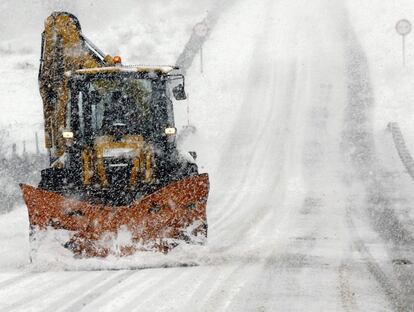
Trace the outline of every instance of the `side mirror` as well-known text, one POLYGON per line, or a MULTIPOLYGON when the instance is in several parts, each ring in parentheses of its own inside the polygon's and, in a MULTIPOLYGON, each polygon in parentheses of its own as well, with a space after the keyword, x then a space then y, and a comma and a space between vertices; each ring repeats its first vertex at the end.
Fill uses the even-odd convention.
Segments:
POLYGON ((188 152, 189 154, 194 160, 195 162, 197 159, 197 153, 194 151, 190 151, 188 152))
POLYGON ((185 87, 181 84, 179 84, 172 89, 173 95, 176 100, 185 100, 187 97, 184 88, 185 87))

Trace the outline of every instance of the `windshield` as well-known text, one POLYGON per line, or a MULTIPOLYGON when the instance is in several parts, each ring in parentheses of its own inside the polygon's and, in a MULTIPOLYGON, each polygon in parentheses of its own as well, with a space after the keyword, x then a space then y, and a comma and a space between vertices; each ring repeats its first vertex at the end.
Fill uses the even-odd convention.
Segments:
POLYGON ((145 129, 143 128, 151 113, 150 104, 152 89, 151 80, 131 78, 113 79, 103 79, 94 79, 87 83, 86 88, 86 97, 90 108, 92 133, 96 135, 136 134, 142 133, 145 129))
POLYGON ((114 75, 108 76, 98 75, 87 79, 76 77, 71 86, 70 100, 66 113, 66 126, 73 130, 78 138, 78 142, 84 142, 91 145, 96 137, 108 135, 118 137, 125 135, 141 135, 147 140, 155 142, 162 141, 165 135, 165 129, 174 127, 174 120, 172 102, 167 95, 166 84, 165 80, 144 78, 131 75, 127 76, 114 75))

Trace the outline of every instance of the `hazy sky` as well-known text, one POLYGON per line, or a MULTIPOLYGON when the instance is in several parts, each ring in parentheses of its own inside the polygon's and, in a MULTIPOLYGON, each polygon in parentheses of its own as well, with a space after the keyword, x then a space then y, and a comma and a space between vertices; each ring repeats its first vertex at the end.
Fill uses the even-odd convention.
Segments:
POLYGON ((163 0, 117 0, 119 1, 108 0, 1 0, 0 5, 0 40, 4 41, 17 40, 21 38, 24 40, 30 40, 34 37, 40 36, 43 26, 44 19, 52 12, 58 10, 63 10, 68 11, 76 15, 80 20, 85 33, 92 31, 102 30, 104 31, 109 27, 121 23, 125 16, 130 16, 132 11, 137 13, 137 24, 141 21, 146 22, 154 20, 154 24, 158 22, 157 19, 164 18, 179 18, 183 16, 195 14, 200 14, 200 11, 206 11, 216 0, 179 1, 163 0))

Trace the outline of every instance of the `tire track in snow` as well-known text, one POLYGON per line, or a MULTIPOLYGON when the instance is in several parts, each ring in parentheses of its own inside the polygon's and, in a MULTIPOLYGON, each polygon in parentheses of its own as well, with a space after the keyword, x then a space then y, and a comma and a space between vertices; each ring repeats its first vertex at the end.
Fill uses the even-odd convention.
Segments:
MULTIPOLYGON (((170 291, 175 293, 175 298, 165 300, 165 302, 169 307, 175 307, 170 310, 179 311, 190 311, 194 310, 194 306, 198 305, 197 301, 193 306, 189 306, 188 309, 182 308, 181 303, 185 303, 189 301, 189 298, 192 298, 194 293, 203 286, 205 282, 210 280, 211 277, 217 278, 217 275, 213 273, 217 268, 213 267, 209 267, 204 270, 195 276, 192 280, 188 280, 179 287, 173 289, 170 291)), ((153 310, 150 306, 146 309, 149 311, 153 310)))
MULTIPOLYGON (((185 283, 188 277, 193 274, 190 268, 185 270, 175 270, 175 278, 169 280, 166 276, 163 280, 167 282, 160 285, 156 285, 150 288, 143 293, 148 295, 144 298, 140 298, 138 301, 136 297, 132 297, 119 308, 119 311, 142 311, 147 310, 146 307, 150 302, 156 298, 156 304, 160 304, 158 300, 167 289, 171 290, 167 293, 173 293, 175 290, 175 286, 180 286, 185 283), (151 293, 150 292, 151 290, 155 290, 151 293)), ((154 309, 149 309, 152 311, 154 309)))
POLYGON ((159 284, 162 284, 164 280, 169 280, 176 274, 175 270, 169 270, 172 271, 165 275, 163 274, 154 274, 154 271, 146 271, 146 274, 136 273, 133 279, 129 279, 121 284, 117 288, 112 291, 108 292, 104 298, 100 298, 99 303, 96 304, 92 303, 86 308, 93 311, 100 309, 100 310, 115 311, 122 311, 120 305, 125 304, 118 300, 118 298, 136 298, 138 301, 138 298, 145 298, 159 286, 159 284), (131 292, 133 294, 131 297, 131 292))
POLYGON ((284 168, 286 156, 286 147, 289 135, 287 123, 289 118, 284 119, 279 122, 280 116, 290 116, 291 105, 282 105, 273 102, 278 101, 282 103, 291 102, 298 90, 296 83, 297 70, 296 63, 284 65, 278 72, 284 74, 279 84, 276 75, 276 70, 269 67, 269 64, 276 65, 276 54, 264 48, 269 40, 277 44, 277 38, 269 32, 267 28, 274 29, 276 25, 269 25, 274 6, 273 1, 268 1, 269 10, 264 10, 263 22, 259 27, 263 29, 257 37, 252 59, 259 60, 250 66, 248 76, 251 82, 245 82, 253 87, 248 88, 235 123, 243 125, 241 129, 237 125, 232 132, 232 141, 221 160, 222 166, 228 166, 227 161, 234 162, 228 155, 243 154, 242 161, 237 162, 239 169, 230 171, 230 176, 226 177, 233 183, 237 181, 238 191, 225 199, 220 205, 228 207, 214 224, 214 230, 219 231, 226 231, 229 226, 236 223, 238 227, 232 227, 233 237, 237 238, 237 242, 230 241, 229 245, 221 246, 219 250, 225 250, 238 248, 239 243, 252 237, 251 232, 261 228, 261 220, 268 217, 269 213, 273 213, 271 207, 277 201, 281 202, 285 186, 280 183, 283 179, 285 173, 284 168), (266 178, 264 189, 258 193, 252 190, 252 180, 266 178), (274 133, 275 137, 271 144, 263 144, 262 138, 266 137, 269 133, 274 133), (262 200, 272 193, 274 201, 270 199, 262 200), (272 173, 269 177, 269 165, 272 165, 272 173), (246 137, 249 138, 250 143, 246 145, 246 137), (250 210, 239 208, 251 206, 250 210), (247 148, 251 152, 240 152, 247 148))
POLYGON ((219 290, 214 293, 209 299, 213 307, 212 311, 237 311, 244 307, 244 309, 253 307, 246 305, 240 305, 238 300, 235 298, 250 298, 252 293, 259 294, 259 299, 264 299, 263 294, 265 289, 270 289, 274 286, 263 282, 263 276, 269 276, 269 270, 271 268, 279 272, 283 271, 282 267, 287 264, 288 266, 292 265, 292 261, 287 263, 283 257, 279 258, 276 262, 277 255, 281 254, 280 247, 277 243, 273 247, 269 246, 269 248, 266 255, 265 255, 256 262, 240 265, 234 273, 230 275, 228 279, 223 284, 227 285, 226 292, 219 290))
POLYGON ((63 294, 63 298, 60 297, 48 303, 47 307, 43 310, 46 311, 54 312, 68 304, 71 300, 71 298, 77 298, 83 295, 88 291, 96 287, 102 282, 103 282, 109 278, 111 274, 110 272, 104 272, 106 273, 101 273, 86 282, 81 282, 84 280, 76 281, 82 284, 76 288, 67 291, 63 294))
MULTIPOLYGON (((392 256, 410 255, 414 241, 414 236, 404 226, 395 213, 391 193, 385 186, 386 183, 393 183, 382 175, 383 169, 377 158, 371 116, 375 102, 370 82, 368 61, 351 25, 345 8, 340 8, 345 13, 341 15, 343 28, 342 30, 344 39, 348 47, 347 55, 348 81, 348 105, 346 113, 346 125, 344 129, 343 150, 348 162, 352 165, 358 177, 365 187, 366 199, 364 205, 374 229, 384 240, 392 243, 392 247, 387 249, 392 256)), ((398 271, 394 270, 393 282, 391 282, 379 265, 369 253, 368 249, 364 244, 363 240, 358 239, 355 244, 368 260, 368 268, 383 287, 388 299, 390 300, 396 311, 407 311, 407 307, 414 309, 414 283, 414 273, 412 269, 400 266, 398 271)))
MULTIPOLYGON (((256 126, 256 137, 249 149, 252 151, 246 159, 247 169, 243 170, 243 174, 239 180, 240 192, 228 197, 221 205, 230 207, 226 211, 214 225, 216 227, 220 227, 227 226, 230 217, 237 216, 237 212, 240 210, 240 206, 245 206, 252 194, 248 194, 252 184, 252 177, 260 176, 260 168, 255 167, 257 163, 254 159, 260 158, 267 153, 262 151, 263 147, 268 150, 269 146, 262 147, 259 152, 259 148, 262 143, 260 138, 267 134, 269 126, 274 124, 276 110, 274 104, 267 113, 266 120, 256 126), (246 193, 242 192, 245 188, 246 193)), ((283 147, 273 158, 280 160, 275 166, 273 174, 273 182, 265 187, 270 191, 276 190, 283 174, 283 168, 285 156, 283 147)), ((249 223, 239 222, 239 224, 245 224, 245 226, 239 226, 237 230, 238 232, 237 236, 241 241, 244 237, 248 237, 248 233, 246 230, 261 219, 269 211, 265 204, 262 209, 255 208, 254 220, 249 223)), ((287 75, 289 85, 295 86, 295 68, 289 67, 287 75)), ((265 97, 264 102, 269 102, 270 99, 276 98, 276 91, 273 83, 267 83, 271 89, 270 96, 265 97)), ((283 96, 287 97, 283 100, 288 101, 293 97, 294 91, 283 96)), ((246 105, 250 105, 253 100, 257 101, 257 97, 245 101, 246 105)), ((280 132, 284 134, 286 128, 282 123, 280 132)), ((275 81, 273 74, 273 78, 266 81, 275 81)), ((288 90, 294 90, 294 88, 289 87, 288 90)), ((233 154, 233 152, 228 152, 225 154, 233 154)), ((246 145, 243 141, 240 145, 246 145)), ((239 137, 246 137, 246 135, 242 135, 239 137)), ((267 171, 265 175, 270 174, 267 171)), ((247 109, 241 108, 242 111, 247 109)), ((276 131, 275 135, 279 135, 276 131)))
POLYGON ((383 290, 389 302, 396 312, 406 312, 406 309, 411 305, 401 296, 401 292, 396 285, 396 281, 392 281, 387 275, 381 268, 369 251, 364 242, 359 236, 352 217, 353 213, 352 209, 348 205, 346 212, 348 226, 351 231, 351 234, 353 238, 353 243, 356 249, 360 254, 364 260, 364 262, 372 276, 375 278, 383 290))
MULTIPOLYGON (((217 292, 217 291, 222 285, 224 281, 228 280, 229 276, 234 274, 234 272, 240 267, 236 266, 234 267, 230 265, 226 270, 222 271, 218 274, 209 274, 208 278, 203 280, 193 292, 190 297, 186 300, 186 304, 182 307, 181 306, 181 311, 189 311, 193 310, 196 305, 200 307, 208 305, 206 303, 213 293, 217 292)), ((211 271, 215 270, 213 268, 211 271)))
MULTIPOLYGON (((212 306, 212 311, 217 310, 221 311, 231 309, 233 302, 236 297, 242 297, 244 292, 250 292, 253 287, 247 287, 255 284, 267 271, 269 265, 274 265, 274 256, 278 253, 273 245, 267 251, 257 262, 243 265, 237 267, 234 273, 229 276, 222 284, 221 288, 212 294, 205 302, 212 302, 203 305, 212 306)), ((264 229, 279 228, 280 224, 276 225, 271 213, 273 209, 270 204, 263 206, 263 217, 259 220, 252 222, 254 227, 250 226, 249 230, 256 229, 256 233, 264 229)), ((283 99, 284 102, 300 103, 301 86, 297 85, 294 79, 292 84, 287 85, 287 89, 291 92, 289 96, 283 99)), ((261 83, 269 87, 266 94, 270 96, 261 102, 271 103, 270 99, 275 99, 275 79, 264 79, 267 83, 261 83)), ((258 125, 264 129, 261 133, 266 133, 265 129, 274 122, 273 110, 275 105, 272 105, 270 113, 266 115, 266 120, 258 125)), ((293 77, 297 77, 299 69, 294 65, 288 68, 294 74, 293 77)), ((254 175, 249 172, 244 171, 244 177, 243 181, 249 182, 249 177, 254 175)), ((245 231, 246 227, 243 227, 244 237, 256 237, 249 231, 246 235, 245 231)), ((253 158, 258 155, 252 155, 247 161, 250 165, 255 163, 253 158)), ((291 113, 286 112, 282 115, 287 117, 285 121, 289 121, 291 113)), ((270 240, 271 241, 276 241, 275 232, 270 240)), ((276 69, 272 69, 270 77, 274 75, 276 69)), ((283 200, 280 199, 279 205, 283 206, 283 200)), ((247 106, 251 105, 251 100, 246 102, 247 106)), ((283 159, 279 163, 282 170, 283 159)), ((259 144, 260 140, 256 140, 254 144, 259 144)), ((280 267, 282 263, 277 263, 276 267, 280 267)), ((292 105, 287 105, 287 111, 292 105)), ((288 135, 284 141, 289 141, 288 135)), ((261 69, 255 68, 259 73, 261 69)), ((275 157, 275 159, 281 159, 282 157, 275 157)), ((260 156, 267 153, 259 153, 260 156)), ((266 59, 259 56, 259 59, 266 59)), ((287 127, 282 125, 282 129, 287 127)), ((291 107, 291 111, 295 110, 291 107)), ((257 148, 253 147, 253 151, 257 148)), ((225 221, 225 217, 221 220, 225 221)), ((232 211, 227 214, 232 214, 232 211)))
MULTIPOLYGON (((232 295, 233 299, 236 297, 240 298, 244 298, 244 294, 251 297, 252 288, 253 290, 255 288, 253 283, 257 282, 257 285, 260 285, 260 289, 266 290, 272 287, 271 283, 274 283, 274 279, 269 278, 269 284, 262 286, 261 280, 262 282, 263 276, 259 277, 255 276, 257 277, 251 279, 248 283, 243 285, 243 289, 236 291, 232 295)), ((340 268, 340 286, 342 289, 341 295, 342 295, 345 307, 349 307, 348 311, 349 310, 356 310, 357 308, 356 302, 353 298, 345 299, 348 294, 352 294, 351 289, 346 276, 344 268, 340 268)), ((315 218, 315 224, 310 229, 309 226, 305 227, 312 237, 312 233, 318 233, 317 224, 319 223, 319 228, 323 228, 325 224, 320 223, 319 219, 315 218)), ((224 310, 228 309, 237 311, 237 309, 233 309, 231 301, 233 300, 227 300, 218 310, 224 310)), ((282 272, 281 268, 280 263, 273 263, 273 259, 269 256, 269 261, 275 268, 275 272, 282 272)), ((305 254, 309 253, 314 247, 317 242, 313 240, 306 244, 306 246, 308 249, 305 254)), ((343 228, 346 229, 345 226, 346 222, 343 214, 340 215, 341 218, 338 220, 343 228)), ((268 270, 260 271, 258 275, 264 275, 268 274, 268 270)), ((299 104, 301 98, 294 98, 293 103, 299 104)), ((343 243, 343 247, 347 248, 349 243, 346 239, 343 243)), ((296 110, 292 110, 300 114, 300 109, 296 110)), ((298 228, 293 226, 288 229, 296 229, 298 228)), ((293 139, 299 139, 302 137, 293 137, 293 139)), ((302 89, 308 89, 309 85, 306 86, 302 89)), ((318 195, 324 196, 326 194, 322 193, 318 195)), ((305 276, 301 276, 306 282, 305 276)), ((237 306, 240 307, 246 308, 245 304, 244 306, 237 306)), ((304 99, 308 98, 305 95, 303 98, 304 99)), ((326 143, 332 143, 330 140, 326 143)), ((311 188, 316 185, 310 185, 311 188)), ((326 152, 330 152, 329 148, 326 152)), ((301 291, 298 289, 296 293, 301 291)), ((307 272, 302 274, 307 275, 307 272)), ((293 278, 296 276, 292 274, 293 278)), ((336 139, 340 134, 335 137, 336 139)), ((314 156, 320 156, 319 154, 314 156)), ((284 248, 288 250, 288 247, 284 248)), ((297 286, 300 286, 299 282, 297 286)), ((334 217, 339 218, 335 215, 334 217)), ((327 159, 329 162, 329 157, 327 159)), ((321 191, 325 192, 323 189, 321 191)), ((330 89, 327 91, 330 92, 330 89)), ((315 173, 318 175, 318 172, 315 173)), ((289 140, 289 138, 286 139, 289 140)))
POLYGON ((254 227, 255 231, 250 233, 251 237, 256 238, 260 244, 258 235, 263 233, 259 232, 264 228, 273 229, 271 236, 267 237, 265 245, 259 245, 257 248, 249 251, 259 255, 255 257, 248 257, 234 268, 231 272, 228 273, 224 279, 217 283, 216 289, 210 290, 210 295, 205 295, 205 299, 203 300, 204 306, 213 307, 209 311, 227 311, 233 303, 236 297, 240 296, 241 292, 246 289, 251 289, 246 286, 251 285, 253 281, 257 280, 269 266, 269 263, 273 262, 273 257, 277 254, 279 246, 277 242, 284 240, 279 237, 281 233, 286 233, 289 226, 289 220, 291 220, 292 206, 288 206, 280 216, 276 223, 273 214, 269 213, 254 227), (273 244, 268 244, 270 240, 273 244))
MULTIPOLYGON (((244 125, 241 134, 239 127, 235 128, 231 136, 233 139, 223 154, 221 162, 224 166, 227 163, 225 159, 226 155, 231 155, 230 161, 233 162, 233 155, 239 154, 240 148, 246 148, 245 138, 249 135, 255 134, 256 139, 251 142, 248 147, 252 152, 247 154, 243 161, 246 164, 250 164, 250 168, 243 170, 241 176, 236 176, 241 170, 232 171, 230 179, 233 185, 237 180, 238 184, 237 187, 238 189, 236 193, 230 194, 223 200, 219 204, 228 208, 221 214, 219 219, 215 222, 214 226, 219 227, 228 223, 229 218, 233 216, 235 211, 238 211, 240 206, 245 205, 246 194, 251 186, 251 182, 249 178, 254 175, 250 172, 255 170, 254 165, 253 159, 257 154, 257 147, 260 142, 260 138, 265 132, 267 123, 263 122, 257 125, 251 117, 247 119, 245 112, 249 108, 251 104, 258 100, 255 92, 248 90, 241 106, 239 116, 236 123, 244 125), (250 127, 246 126, 247 123, 250 127)), ((257 66, 250 66, 247 77, 254 76, 258 77, 258 83, 264 83, 269 80, 274 80, 274 77, 264 77, 264 75, 259 75, 260 71, 266 69, 266 64, 263 63, 258 69, 257 66)), ((256 40, 256 48, 253 52, 252 58, 256 58, 256 54, 260 53, 260 47, 266 39, 265 33, 259 36, 256 40)), ((261 93, 265 102, 267 99, 267 93, 261 93)), ((241 235, 246 231, 241 227, 238 234, 241 235)), ((274 115, 270 111, 268 116, 274 115)))
POLYGON ((34 278, 35 276, 35 274, 31 273, 25 273, 15 277, 7 279, 1 282, 0 283, 0 292, 5 288, 10 287, 15 284, 30 278, 34 278))
POLYGON ((256 275, 262 270, 262 265, 257 263, 247 264, 238 265, 235 270, 230 272, 230 274, 227 274, 225 279, 220 281, 216 288, 208 297, 206 296, 203 300, 203 306, 207 306, 211 308, 206 311, 224 311, 228 308, 232 301, 246 284, 256 275))
MULTIPOLYGON (((288 252, 290 248, 285 246, 280 249, 273 246, 269 246, 268 254, 264 257, 264 261, 258 264, 254 274, 250 274, 243 282, 237 283, 237 287, 229 294, 230 298, 219 303, 216 310, 232 310, 236 311, 241 308, 247 309, 245 305, 240 305, 235 298, 243 298, 252 296, 251 292, 259 294, 262 299, 261 294, 272 289, 274 281, 270 278, 267 283, 263 283, 271 269, 282 274, 288 274, 284 272, 283 265, 288 266, 297 264, 301 267, 305 264, 301 262, 300 255, 284 255, 283 252, 288 252), (275 257, 279 260, 275 262, 275 257)), ((287 69, 292 72, 294 78, 285 80, 283 87, 289 90, 286 97, 280 100, 286 107, 281 115, 286 119, 281 122, 286 123, 282 131, 285 135, 284 139, 286 143, 280 142, 279 148, 283 150, 288 148, 290 152, 298 152, 295 149, 300 142, 302 132, 297 134, 298 130, 294 127, 300 124, 301 116, 294 115, 294 113, 300 114, 304 109, 299 106, 306 103, 309 87, 309 78, 310 72, 309 68, 302 70, 303 64, 299 62, 286 65, 292 65, 287 69)), ((274 68, 267 68, 280 77, 285 78, 281 71, 280 66, 276 69, 277 61, 274 59, 269 63, 275 66, 274 68)), ((271 98, 278 100, 280 99, 273 95, 276 88, 276 81, 274 78, 269 85, 268 94, 272 94, 271 98)), ((273 116, 262 122, 268 125, 274 123, 276 119, 271 113, 265 117, 273 116)), ((291 159, 284 163, 285 157, 274 157, 279 160, 285 168, 290 165, 291 159)), ((254 224, 258 228, 271 229, 270 224, 254 224)), ((269 2, 268 11, 270 15, 275 11, 273 2, 269 2)), ((290 208, 295 206, 296 210, 295 216, 289 218, 288 221, 297 219, 297 208, 294 203, 290 208)), ((312 240, 307 245, 308 248, 312 249, 316 242, 312 240)), ((316 225, 311 228, 305 228, 311 233, 316 232, 316 225)), ((278 241, 274 234, 269 236, 269 241, 278 241)), ((277 201, 279 206, 286 208, 286 204, 282 201, 277 201)), ((284 232, 287 237, 289 232, 288 229, 296 227, 287 227, 283 224, 286 228, 284 232)), ((280 228, 280 224, 277 225, 273 224, 273 229, 280 228)), ((277 207, 266 207, 268 212, 277 207)), ((272 33, 269 29, 265 29, 267 33, 272 33)), ((267 38, 273 41, 278 38, 267 38)), ((248 308, 253 309, 249 304, 248 308)))
MULTIPOLYGON (((212 308, 204 311, 224 311, 230 306, 232 301, 247 284, 261 273, 267 265, 268 259, 272 256, 275 246, 274 242, 270 247, 267 239, 267 243, 265 246, 261 245, 257 246, 255 250, 244 251, 233 248, 234 254, 231 251, 227 253, 218 253, 217 258, 213 255, 211 263, 229 265, 224 274, 222 271, 219 277, 213 275, 201 283, 199 290, 195 293, 202 294, 204 299, 200 301, 200 297, 195 295, 193 297, 199 306, 207 306, 212 308), (239 256, 239 252, 243 252, 244 257, 239 256), (211 281, 217 279, 211 284, 211 281), (236 266, 231 265, 236 263, 236 266), (205 292, 206 288, 209 291, 205 292)), ((267 214, 255 224, 256 226, 249 229, 249 238, 256 238, 259 244, 259 235, 261 235, 261 229, 270 227, 274 230, 272 239, 275 239, 281 231, 281 227, 286 227, 291 209, 286 209, 275 224, 272 213, 267 214)), ((243 244, 239 244, 237 248, 243 248, 243 244)), ((184 307, 191 309, 190 303, 184 307)), ((186 309, 181 310, 186 312, 186 309)))
POLYGON ((344 311, 348 312, 352 312, 359 311, 359 309, 355 298, 355 294, 352 290, 349 280, 348 276, 351 274, 350 269, 347 263, 343 262, 338 269, 339 281, 339 288, 342 305, 344 311))
MULTIPOLYGON (((71 303, 69 307, 65 307, 62 311, 69 312, 77 312, 84 308, 89 304, 98 298, 106 293, 112 288, 123 282, 134 274, 135 272, 128 271, 124 271, 120 273, 114 273, 112 277, 108 277, 105 281, 98 286, 94 288, 90 292, 71 303)), ((85 286, 77 290, 78 291, 89 289, 85 286)), ((92 282, 88 283, 89 287, 94 284, 92 282)), ((96 279, 99 280, 99 278, 96 279)))
MULTIPOLYGON (((50 295, 51 290, 55 291, 58 289, 64 288, 74 283, 73 276, 69 275, 61 279, 50 282, 44 287, 37 288, 31 292, 30 292, 28 296, 25 296, 19 300, 13 302, 8 304, 8 307, 3 307, 2 312, 14 311, 18 311, 23 309, 23 307, 27 305, 32 306, 34 302, 50 295)), ((82 274, 76 274, 75 277, 79 276, 82 274)))

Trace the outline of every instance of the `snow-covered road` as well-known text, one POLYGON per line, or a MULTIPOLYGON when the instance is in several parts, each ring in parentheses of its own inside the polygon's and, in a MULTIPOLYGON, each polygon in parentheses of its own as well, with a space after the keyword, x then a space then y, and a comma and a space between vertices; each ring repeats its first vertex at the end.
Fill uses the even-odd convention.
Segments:
MULTIPOLYGON (((366 60, 347 17, 347 12, 341 1, 323 0, 266 0, 260 1, 242 0, 222 15, 204 47, 204 74, 195 65, 188 73, 192 121, 197 127, 197 133, 183 144, 183 148, 197 150, 201 166, 210 173, 212 186, 208 208, 209 240, 207 247, 184 247, 166 255, 137 256, 132 259, 102 261, 41 259, 36 265, 28 265, 27 223, 24 206, 0 218, 0 249, 2 253, 0 277, 0 311, 157 311, 414 311, 414 266, 394 260, 414 260, 414 235, 408 219, 405 223, 397 219, 394 208, 411 200, 405 186, 413 182, 406 176, 392 176, 382 167, 381 160, 386 159, 400 166, 391 142, 384 140, 383 146, 375 148, 370 119, 374 102, 366 60), (131 268, 114 271, 109 268, 131 268), (88 268, 105 270, 91 272, 88 268)), ((180 122, 180 107, 176 116, 180 122)))

